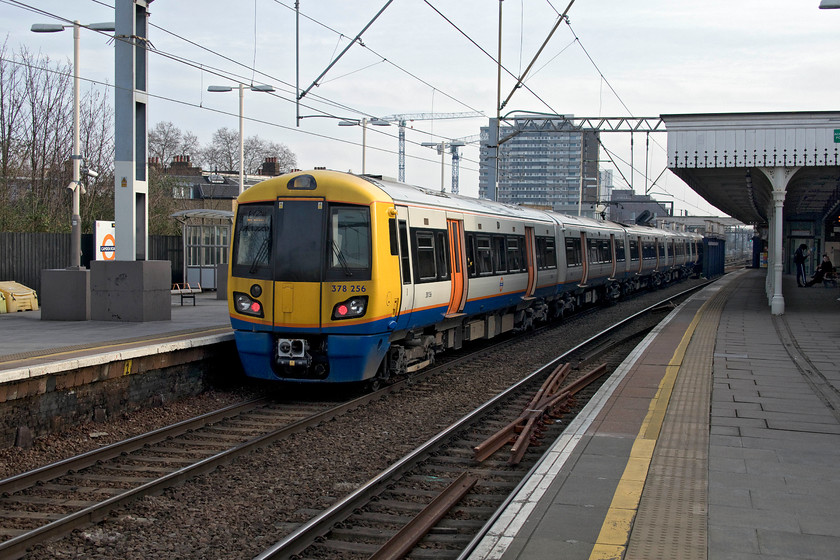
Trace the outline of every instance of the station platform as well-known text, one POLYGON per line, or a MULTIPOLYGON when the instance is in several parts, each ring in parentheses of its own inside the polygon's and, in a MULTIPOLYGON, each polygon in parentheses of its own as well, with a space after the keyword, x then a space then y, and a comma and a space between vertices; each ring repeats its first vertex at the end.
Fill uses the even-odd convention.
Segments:
POLYGON ((766 270, 746 269, 727 275, 673 311, 634 351, 530 473, 486 535, 466 557, 473 560, 612 559, 840 559, 840 524, 837 519, 840 486, 840 289, 820 286, 797 288, 794 276, 784 276, 785 314, 772 317, 765 292, 766 270))
POLYGON ((85 366, 152 354, 160 354, 186 348, 216 344, 233 339, 226 300, 218 300, 215 292, 204 292, 196 295, 195 302, 186 301, 182 306, 180 296, 171 296, 171 321, 129 322, 99 321, 42 321, 40 311, 31 311, 0 314, 0 383, 2 383, 80 368, 85 366))

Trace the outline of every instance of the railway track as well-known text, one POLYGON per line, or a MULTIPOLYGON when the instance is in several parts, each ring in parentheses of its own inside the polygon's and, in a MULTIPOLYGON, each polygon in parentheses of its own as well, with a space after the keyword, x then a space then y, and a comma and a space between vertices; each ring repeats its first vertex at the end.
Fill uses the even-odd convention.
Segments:
MULTIPOLYGON (((73 457, 0 481, 0 553, 1 558, 18 558, 33 546, 102 519, 111 511, 147 495, 153 494, 215 469, 239 456, 324 422, 401 388, 410 381, 404 380, 374 392, 340 404, 329 402, 276 402, 268 398, 256 399, 234 405, 73 457)), ((451 367, 488 350, 480 349, 457 357, 447 357, 444 367, 451 367)), ((411 384, 437 372, 438 367, 412 376, 411 384)))
MULTIPOLYGON (((453 359, 382 390, 338 405, 333 402, 275 402, 268 399, 247 402, 38 469, 0 482, 0 540, 0 557, 18 558, 34 546, 106 517, 108 512, 212 470, 238 457, 381 399, 385 394, 397 391, 438 392, 438 372, 487 368, 499 345, 453 359)), ((336 548, 313 557, 331 557, 357 554, 355 548, 365 551, 379 547, 382 535, 397 531, 401 519, 410 518, 438 491, 441 483, 452 480, 469 456, 449 455, 428 448, 411 454, 412 459, 400 461, 386 472, 402 471, 408 478, 399 484, 389 481, 350 493, 376 502, 377 506, 353 504, 348 511, 362 507, 369 512, 361 525, 371 524, 371 519, 385 519, 383 528, 362 530, 353 524, 352 536, 376 533, 360 544, 341 537, 348 531, 332 521, 326 531, 322 526, 313 535, 331 534, 328 540, 336 548), (389 494, 380 494, 387 486, 389 494)), ((487 460, 466 507, 471 516, 456 520, 445 518, 431 531, 440 542, 433 540, 435 551, 459 549, 468 535, 461 534, 465 527, 475 531, 481 521, 516 485, 539 454, 532 446, 525 454, 521 466, 512 469, 493 456, 487 460)), ((500 408, 498 419, 486 418, 447 448, 469 450, 479 437, 505 423, 504 418, 528 401, 525 395, 506 394, 507 403, 486 404, 482 409, 500 408)), ((614 349, 620 337, 616 334, 599 336, 600 342, 578 347, 581 361, 597 359, 601 349, 614 349)), ((548 424, 544 437, 554 439, 561 423, 548 424)), ((285 532, 305 527, 290 523, 282 524, 285 532)), ((516 344, 516 340, 508 340, 502 346, 516 344)), ((319 518, 318 511, 304 515, 319 518)), ((306 538, 293 545, 298 549, 306 538)))
POLYGON ((156 493, 214 469, 238 456, 333 418, 369 401, 374 396, 365 396, 337 405, 332 402, 275 402, 268 398, 256 399, 219 410, 0 481, 0 539, 0 558, 21 557, 31 546, 103 518, 109 512, 141 497, 156 493))
POLYGON ((597 390, 601 383, 623 360, 659 320, 650 321, 651 314, 669 309, 670 298, 593 337, 541 367, 512 387, 486 402, 395 463, 388 469, 257 556, 259 560, 293 558, 301 560, 369 558, 373 560, 408 558, 419 560, 457 558, 481 531, 542 456, 540 441, 552 441, 561 435, 566 425, 597 390), (541 428, 526 438, 521 434, 494 452, 482 453, 481 448, 530 411, 542 390, 541 385, 551 372, 559 370, 561 361, 574 370, 558 393, 591 371, 597 374, 582 387, 575 388, 578 396, 567 399, 544 414, 534 415, 541 428), (594 362, 604 362, 599 369, 594 362), (517 447, 522 449, 515 460, 517 447))

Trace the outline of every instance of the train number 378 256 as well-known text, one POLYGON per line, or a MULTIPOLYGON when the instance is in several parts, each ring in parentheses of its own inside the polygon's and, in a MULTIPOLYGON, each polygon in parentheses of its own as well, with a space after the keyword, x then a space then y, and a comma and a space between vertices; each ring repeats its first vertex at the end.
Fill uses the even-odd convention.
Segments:
POLYGON ((366 293, 366 286, 362 285, 335 284, 334 284, 332 286, 332 293, 366 293))

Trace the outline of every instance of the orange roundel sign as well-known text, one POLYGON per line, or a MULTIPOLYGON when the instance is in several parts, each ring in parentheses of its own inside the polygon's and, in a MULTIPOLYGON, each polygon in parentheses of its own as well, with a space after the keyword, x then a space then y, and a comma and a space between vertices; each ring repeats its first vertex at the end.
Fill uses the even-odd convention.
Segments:
POLYGON ((103 240, 102 244, 99 249, 103 260, 115 260, 115 240, 114 236, 110 234, 106 234, 103 240))

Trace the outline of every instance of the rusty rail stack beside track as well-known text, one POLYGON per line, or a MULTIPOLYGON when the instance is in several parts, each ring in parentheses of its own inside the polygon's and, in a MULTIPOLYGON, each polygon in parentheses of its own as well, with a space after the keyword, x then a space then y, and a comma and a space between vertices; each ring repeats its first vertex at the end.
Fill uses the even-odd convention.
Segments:
POLYGON ((508 463, 512 465, 519 464, 530 444, 538 441, 543 428, 546 422, 551 422, 568 409, 571 398, 583 388, 603 375, 607 371, 606 364, 600 365, 565 387, 561 386, 571 371, 571 365, 565 362, 553 370, 519 417, 474 448, 475 460, 482 462, 506 445, 512 443, 511 454, 508 463))

